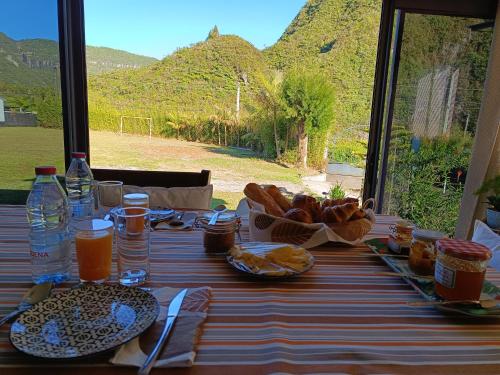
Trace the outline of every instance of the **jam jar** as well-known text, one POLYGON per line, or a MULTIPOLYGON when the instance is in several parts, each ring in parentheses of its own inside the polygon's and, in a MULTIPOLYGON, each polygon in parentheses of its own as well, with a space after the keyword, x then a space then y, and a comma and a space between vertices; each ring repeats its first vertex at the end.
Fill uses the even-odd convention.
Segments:
POLYGON ((213 213, 209 212, 198 218, 199 225, 203 230, 203 243, 206 253, 227 253, 235 244, 235 233, 239 231, 241 223, 239 216, 233 213, 223 213, 219 215, 215 224, 210 225, 209 222, 213 215, 213 213))
POLYGON ((437 241, 436 246, 438 251, 435 271, 435 290, 438 295, 446 300, 479 300, 483 286, 486 269, 488 262, 492 255, 490 250, 484 246, 474 242, 455 239, 444 239, 437 241))
POLYGON ((436 231, 418 229, 413 231, 408 261, 409 268, 417 275, 433 275, 435 266, 436 252, 435 245, 436 241, 446 237, 444 233, 436 231))

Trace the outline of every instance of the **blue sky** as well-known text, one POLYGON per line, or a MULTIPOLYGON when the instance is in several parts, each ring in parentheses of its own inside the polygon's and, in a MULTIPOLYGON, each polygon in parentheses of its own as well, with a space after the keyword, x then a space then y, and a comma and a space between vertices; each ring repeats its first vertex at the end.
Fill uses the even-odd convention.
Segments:
MULTIPOLYGON (((85 0, 86 43, 90 45, 110 47, 144 55, 161 58, 171 53, 176 49, 205 39, 210 29, 216 24, 221 34, 237 34, 260 48, 272 45, 280 36, 307 0, 85 0)), ((15 39, 32 38, 45 38, 57 40, 57 15, 56 0, 3 0, 0 9, 0 30, 15 39), (19 22, 18 14, 23 14, 23 23, 19 22)))

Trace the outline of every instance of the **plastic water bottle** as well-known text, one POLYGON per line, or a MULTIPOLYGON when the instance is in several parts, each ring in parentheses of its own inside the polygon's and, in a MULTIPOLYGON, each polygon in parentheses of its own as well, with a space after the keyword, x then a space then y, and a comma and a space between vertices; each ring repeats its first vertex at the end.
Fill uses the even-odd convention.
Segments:
POLYGON ((56 168, 52 166, 35 167, 36 179, 27 200, 27 214, 30 227, 30 250, 33 282, 38 284, 48 281, 59 283, 70 278, 71 264, 71 250, 68 230, 69 218, 69 206, 66 194, 56 178, 56 168))
POLYGON ((85 160, 86 154, 82 152, 73 152, 71 164, 66 173, 65 178, 66 187, 68 194, 68 198, 72 214, 71 227, 79 221, 93 217, 94 203, 94 199, 92 189, 93 176, 90 168, 85 160))

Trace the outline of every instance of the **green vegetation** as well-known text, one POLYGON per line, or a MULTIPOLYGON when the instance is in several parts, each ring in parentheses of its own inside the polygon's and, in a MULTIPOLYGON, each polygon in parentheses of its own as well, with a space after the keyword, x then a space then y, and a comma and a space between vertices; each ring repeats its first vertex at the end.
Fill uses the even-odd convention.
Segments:
POLYGON ((493 210, 500 212, 500 175, 498 175, 484 182, 480 188, 475 194, 490 194, 486 197, 489 204, 493 210))
POLYGON ((90 75, 98 74, 119 69, 124 69, 137 68, 150 65, 158 61, 157 59, 150 57, 135 54, 120 50, 104 47, 86 46, 86 53, 87 73, 90 75))
POLYGON ((329 198, 332 199, 342 199, 346 197, 346 193, 343 189, 341 184, 335 184, 335 185, 331 187, 328 193, 329 198))

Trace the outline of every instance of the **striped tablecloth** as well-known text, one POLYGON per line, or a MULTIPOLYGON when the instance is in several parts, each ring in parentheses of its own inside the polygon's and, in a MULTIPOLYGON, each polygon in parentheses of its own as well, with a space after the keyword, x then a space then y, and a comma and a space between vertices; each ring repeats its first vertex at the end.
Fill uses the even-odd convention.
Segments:
MULTIPOLYGON (((188 232, 154 232, 152 239, 152 286, 192 287, 208 285, 213 288, 213 296, 195 364, 192 368, 160 370, 152 372, 204 374, 333 373, 363 374, 368 373, 422 374, 500 374, 500 320, 480 320, 444 314, 431 307, 416 308, 408 307, 406 301, 418 301, 421 297, 399 278, 376 273, 390 270, 364 246, 354 247, 323 246, 312 250, 317 262, 312 270, 298 278, 280 282, 274 282, 251 279, 234 271, 221 256, 206 256, 201 245, 201 233, 197 230, 188 232)), ((28 232, 24 207, 0 206, 0 316, 9 312, 30 285, 30 273, 27 236, 28 232)), ((107 362, 109 355, 95 357, 79 362, 43 362, 16 352, 8 341, 9 324, 0 329, 0 374, 27 374, 45 372, 55 372, 100 374, 135 373, 136 369, 111 367, 107 362)), ((396 218, 378 215, 378 222, 371 236, 386 236, 388 226, 396 218)), ((500 284, 499 273, 489 272, 489 279, 500 284)), ((244 227, 243 236, 249 235, 244 227)))

